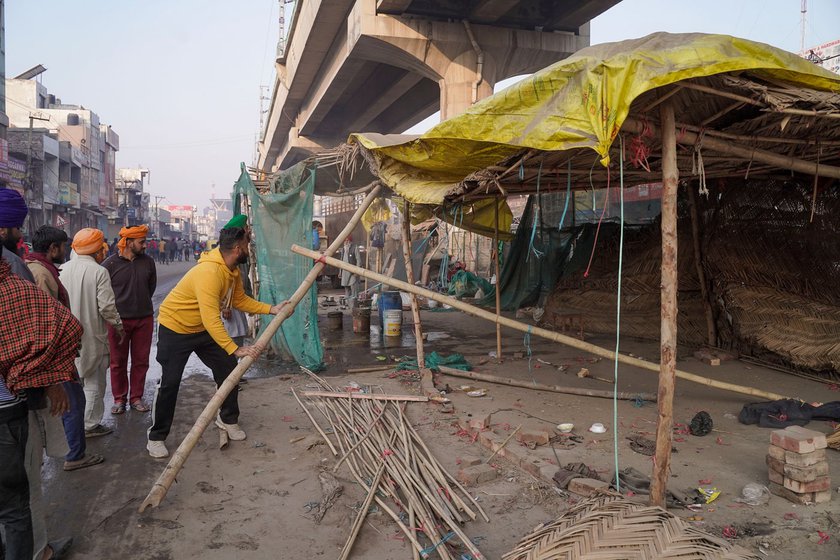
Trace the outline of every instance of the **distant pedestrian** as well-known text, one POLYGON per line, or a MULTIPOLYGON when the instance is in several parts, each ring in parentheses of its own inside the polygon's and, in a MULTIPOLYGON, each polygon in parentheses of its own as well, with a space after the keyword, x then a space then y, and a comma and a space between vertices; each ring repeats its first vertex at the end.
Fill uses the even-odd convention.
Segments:
POLYGON ((125 337, 122 322, 115 305, 115 298, 108 271, 99 265, 102 256, 103 234, 99 229, 86 228, 81 230, 74 236, 72 246, 77 256, 61 267, 60 278, 68 293, 73 314, 79 319, 84 328, 80 356, 76 361, 86 397, 85 420, 85 437, 95 437, 110 434, 112 429, 102 425, 104 410, 104 395, 106 387, 106 373, 109 363, 109 349, 107 323, 115 328, 120 339, 125 337))
POLYGON ((160 259, 161 264, 167 264, 167 243, 165 239, 161 238, 158 244, 160 259))
POLYGON ((189 261, 190 259, 191 248, 191 244, 187 241, 185 241, 183 247, 183 260, 185 261, 189 261))
POLYGON ((112 242, 109 246, 109 247, 108 251, 109 255, 117 254, 118 250, 117 246, 118 242, 118 237, 114 237, 112 242))
POLYGON ((167 258, 170 263, 174 263, 175 261, 177 250, 177 243, 175 238, 171 238, 167 243, 167 258))
MULTIPOLYGON (((63 264, 66 256, 68 237, 64 231, 54 227, 45 225, 36 230, 32 238, 33 249, 26 261, 35 279, 36 286, 70 310, 70 303, 68 294, 60 280, 57 265, 63 264)), ((62 384, 69 399, 70 410, 62 416, 63 427, 69 449, 65 457, 63 469, 68 472, 103 463, 104 459, 102 455, 86 453, 86 444, 84 418, 86 398, 77 372, 74 380, 62 384)))
MULTIPOLYGON (((249 239, 244 228, 222 229, 218 249, 203 254, 197 265, 191 268, 160 305, 157 360, 162 366, 161 380, 156 392, 153 408, 153 423, 149 431, 147 448, 151 457, 162 458, 169 454, 164 442, 170 431, 174 417, 177 398, 184 369, 191 354, 195 353, 204 364, 211 369, 217 386, 224 382, 236 366, 238 357, 250 356, 256 359, 262 349, 252 346, 237 346, 224 329, 220 315, 220 303, 230 294, 231 306, 247 313, 277 314, 287 302, 272 306, 255 300, 245 295, 237 265, 247 260, 249 239)), ((231 440, 237 441, 246 439, 246 434, 239 426, 238 389, 234 389, 223 402, 216 423, 219 428, 226 430, 231 440)))
POLYGON ((25 280, 34 283, 34 279, 29 269, 18 253, 18 245, 22 238, 21 229, 28 213, 28 208, 22 195, 13 189, 3 188, 0 192, 0 241, 2 245, 0 251, 1 257, 9 263, 12 273, 25 280))
POLYGON ((128 405, 137 412, 148 412, 149 408, 143 399, 154 325, 152 297, 155 291, 157 279, 154 260, 146 254, 146 238, 148 227, 143 225, 130 228, 122 228, 120 232, 119 254, 108 258, 102 264, 110 276, 117 309, 122 320, 125 336, 121 339, 117 330, 109 325, 108 334, 110 353, 110 378, 114 403, 111 414, 122 414, 128 405), (129 355, 131 359, 130 376, 128 369, 129 355))

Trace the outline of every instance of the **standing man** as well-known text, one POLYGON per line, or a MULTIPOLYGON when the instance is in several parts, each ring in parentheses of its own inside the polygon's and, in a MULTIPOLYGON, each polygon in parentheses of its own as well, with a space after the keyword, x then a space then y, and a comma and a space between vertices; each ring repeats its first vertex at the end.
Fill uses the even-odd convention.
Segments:
POLYGON ((161 238, 158 243, 159 259, 160 264, 166 264, 167 260, 166 258, 167 254, 167 243, 165 239, 161 238))
MULTIPOLYGON (((341 285, 345 290, 345 296, 349 299, 355 300, 358 294, 359 279, 357 275, 343 269, 340 274, 341 285)), ((352 239, 348 235, 343 244, 341 258, 343 262, 353 265, 356 265, 359 261, 358 246, 352 244, 352 239)))
MULTIPOLYGON (((262 348, 254 346, 237 346, 225 331, 220 315, 221 303, 230 292, 231 306, 248 313, 277 314, 287 302, 272 306, 255 300, 245 295, 237 265, 247 260, 249 240, 245 228, 231 228, 221 230, 218 248, 202 255, 197 265, 190 269, 167 296, 160 307, 157 361, 162 365, 162 373, 153 404, 153 423, 149 431, 147 449, 153 458, 164 458, 169 454, 164 442, 172 426, 178 392, 185 365, 193 351, 211 371, 217 386, 221 385, 237 365, 237 358, 250 356, 256 360, 262 348)), ((216 424, 227 432, 231 440, 237 441, 246 439, 246 434, 239 426, 238 387, 223 402, 216 424)))
POLYGON ((72 312, 79 320, 84 328, 80 356, 76 362, 86 398, 85 417, 85 437, 97 437, 109 434, 114 430, 101 424, 104 413, 104 396, 106 385, 106 373, 109 363, 109 348, 106 324, 113 325, 121 339, 125 336, 121 320, 115 305, 115 298, 108 272, 98 264, 102 261, 104 236, 101 230, 85 227, 74 236, 72 247, 77 256, 61 267, 60 278, 68 293, 72 312))
POLYGON ((110 350, 110 377, 114 403, 111 414, 123 414, 127 405, 137 412, 148 412, 149 408, 143 397, 154 326, 152 297, 156 288, 156 267, 153 259, 146 255, 146 239, 149 227, 143 225, 120 229, 119 254, 107 258, 102 265, 109 273, 115 296, 117 310, 122 320, 125 336, 121 339, 117 330, 109 325, 108 334, 110 350), (129 354, 131 358, 130 377, 128 371, 129 354))
POLYGON ((27 399, 39 393, 46 397, 50 413, 55 416, 65 413, 69 408, 66 394, 62 385, 75 377, 74 361, 82 335, 82 326, 64 306, 41 291, 35 285, 12 274, 10 264, 4 259, 0 259, 0 324, 14 327, 0 329, 0 435, 0 523, 5 531, 6 559, 28 559, 35 557, 56 557, 67 552, 73 539, 36 546, 30 504, 30 485, 40 494, 40 457, 43 453, 43 446, 39 450, 38 470, 27 472, 27 445, 30 431, 27 399))
MULTIPOLYGON (((64 231, 54 227, 45 225, 36 230, 32 238, 33 250, 26 259, 27 264, 35 279, 35 285, 70 310, 70 305, 68 293, 60 281, 57 265, 63 264, 66 258, 68 237, 64 231)), ((86 399, 77 373, 74 380, 63 384, 69 400, 70 409, 62 418, 65 436, 69 447, 63 467, 64 471, 73 471, 102 463, 105 458, 97 454, 86 454, 86 445, 84 417, 86 399)))
POLYGON ((22 228, 28 212, 28 208, 21 194, 11 188, 2 188, 0 192, 0 238, 2 259, 7 261, 11 268, 11 272, 19 277, 34 283, 34 278, 25 263, 18 254, 18 244, 22 238, 20 228, 22 228))

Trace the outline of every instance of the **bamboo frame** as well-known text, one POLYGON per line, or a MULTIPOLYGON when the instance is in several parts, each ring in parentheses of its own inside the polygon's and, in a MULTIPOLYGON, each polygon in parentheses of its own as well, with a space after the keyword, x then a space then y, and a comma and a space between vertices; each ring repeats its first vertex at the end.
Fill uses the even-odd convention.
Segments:
POLYGON ((363 393, 339 392, 314 391, 302 391, 302 395, 308 397, 337 398, 385 401, 425 402, 429 400, 427 396, 407 395, 373 394, 363 393))
MULTIPOLYGON (((500 287, 501 279, 500 275, 499 254, 499 200, 496 196, 494 210, 494 245, 493 250, 495 269, 495 276, 496 280, 495 287, 495 308, 497 317, 500 316, 501 307, 500 300, 500 287)), ((502 363, 501 327, 497 320, 496 325, 497 363, 502 363)))
MULTIPOLYGON (((213 421, 225 398, 237 387, 240 380, 254 362, 254 358, 249 356, 242 359, 228 377, 218 388, 154 484, 138 509, 141 513, 149 506, 156 507, 161 503, 190 454, 206 429, 213 421)), ((286 318, 292 315, 297 305, 306 295, 326 265, 322 260, 315 263, 301 284, 291 297, 288 302, 272 320, 254 345, 260 349, 260 353, 269 346, 271 340, 286 318)), ((379 183, 371 190, 345 227, 325 252, 325 257, 334 254, 359 221, 366 210, 384 187, 379 183)))
MULTIPOLYGON (((331 257, 323 257, 328 264, 363 276, 367 275, 372 280, 443 303, 477 317, 509 327, 515 330, 557 342, 611 360, 616 359, 616 354, 612 351, 590 343, 546 329, 529 325, 503 316, 497 318, 495 314, 453 298, 422 288, 410 285, 405 282, 372 272, 331 257)), ((769 400, 778 400, 788 398, 787 396, 726 382, 717 381, 692 373, 676 370, 676 376, 706 386, 769 400)), ((659 364, 624 355, 618 354, 618 361, 649 371, 659 372, 659 364)), ((294 244, 291 249, 295 253, 315 259, 320 258, 320 254, 294 244)))

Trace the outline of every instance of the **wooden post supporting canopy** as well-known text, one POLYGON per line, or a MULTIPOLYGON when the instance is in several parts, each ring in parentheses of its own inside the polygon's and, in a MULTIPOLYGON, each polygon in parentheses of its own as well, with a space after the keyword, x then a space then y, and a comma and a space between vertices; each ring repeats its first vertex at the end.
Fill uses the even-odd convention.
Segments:
MULTIPOLYGON (((466 303, 457 299, 367 270, 331 257, 322 257, 327 264, 369 278, 374 281, 425 297, 453 307, 474 316, 493 322, 498 321, 502 325, 513 329, 572 347, 611 360, 616 359, 616 354, 612 351, 567 335, 539 327, 533 326, 502 316, 497 318, 494 313, 466 303)), ((769 400, 780 400, 790 397, 762 390, 707 378, 693 373, 676 370, 676 376, 696 383, 724 390, 769 400)), ((659 372, 659 364, 618 353, 617 361, 649 371, 659 372)), ((293 244, 291 251, 315 259, 322 258, 321 254, 293 244)))
MULTIPOLYGON (((409 284, 414 285, 414 281, 413 266, 411 256, 411 241, 410 204, 408 200, 404 200, 403 217, 403 249, 406 272, 406 277, 409 284)), ((415 294, 410 293, 410 300, 414 324, 416 342, 417 362, 420 369, 425 368, 425 364, 424 345, 422 335, 422 329, 419 308, 415 294)))
MULTIPOLYGON (((238 384, 241 378, 255 361, 252 357, 244 357, 217 390, 196 421, 194 425, 172 456, 169 462, 152 487, 139 509, 141 513, 149 506, 157 507, 163 499, 195 446, 206 429, 214 419, 224 400, 238 384)), ((326 265, 324 260, 316 262, 301 284, 289 299, 289 303, 275 316, 255 343, 256 347, 263 350, 269 346, 271 339, 286 319, 293 314, 296 306, 305 296, 326 265)), ((334 254, 358 223, 365 211, 382 190, 382 183, 376 183, 348 223, 323 254, 327 256, 334 254)))
POLYGON ((661 225, 662 247, 661 278, 661 316, 660 365, 658 391, 658 411, 656 437, 656 446, 650 492, 650 504, 666 508, 665 497, 669 475, 673 434, 673 400, 675 383, 677 340, 677 204, 678 173, 676 151, 675 118, 673 104, 669 100, 660 106, 662 126, 662 182, 661 225))

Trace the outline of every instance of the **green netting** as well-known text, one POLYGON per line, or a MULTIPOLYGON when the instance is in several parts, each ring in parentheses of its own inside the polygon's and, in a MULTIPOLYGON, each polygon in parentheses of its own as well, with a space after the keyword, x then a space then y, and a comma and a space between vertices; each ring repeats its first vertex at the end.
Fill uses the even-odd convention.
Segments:
POLYGON ((448 295, 457 297, 461 297, 465 296, 472 297, 480 290, 485 294, 493 290, 492 285, 486 280, 468 271, 462 270, 454 274, 450 281, 448 291, 448 295))
MULTIPOLYGON (((272 304, 288 299, 301 284, 312 266, 311 260, 291 252, 290 247, 294 244, 311 247, 314 172, 300 164, 286 171, 273 185, 271 193, 259 194, 243 164, 241 174, 234 186, 235 210, 238 214, 242 195, 247 195, 251 208, 251 225, 254 237, 257 257, 256 265, 260 284, 258 297, 260 301, 272 304)), ((320 340, 317 319, 317 291, 314 285, 298 305, 293 315, 285 320, 281 328, 272 339, 272 348, 281 356, 293 359, 302 366, 315 370, 322 369, 323 350, 320 340)))
MULTIPOLYGON (((566 230, 559 230, 556 223, 545 223, 545 213, 536 213, 536 196, 530 196, 500 275, 499 284, 501 288, 500 304, 502 310, 515 310, 523 306, 536 305, 541 306, 556 283, 572 246, 573 233, 566 230), (538 221, 534 230, 534 219, 538 221)), ((483 306, 495 306, 495 285, 478 303, 483 306)))
MULTIPOLYGON (((454 353, 448 356, 443 356, 434 351, 425 356, 425 366, 430 369, 437 371, 440 366, 445 366, 450 368, 468 371, 472 370, 472 366, 462 354, 454 353)), ((405 360, 399 363, 396 368, 398 370, 414 370, 418 369, 418 365, 416 360, 405 360)))

